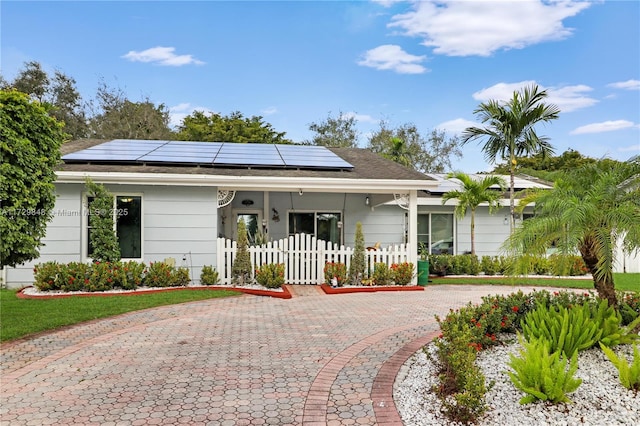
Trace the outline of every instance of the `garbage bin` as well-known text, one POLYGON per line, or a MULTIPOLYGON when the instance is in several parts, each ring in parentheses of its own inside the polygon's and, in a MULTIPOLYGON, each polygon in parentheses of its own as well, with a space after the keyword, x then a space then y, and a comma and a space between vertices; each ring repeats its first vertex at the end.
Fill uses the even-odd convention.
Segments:
POLYGON ((428 284, 429 274, 429 264, 428 260, 418 260, 417 279, 417 284, 421 286, 425 286, 428 284))

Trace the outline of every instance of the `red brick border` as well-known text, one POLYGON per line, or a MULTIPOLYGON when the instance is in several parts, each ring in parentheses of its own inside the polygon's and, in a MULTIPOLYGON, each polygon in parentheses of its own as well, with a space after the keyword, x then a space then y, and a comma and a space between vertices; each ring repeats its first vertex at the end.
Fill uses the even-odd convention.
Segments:
POLYGON ((431 342, 438 334, 438 332, 432 332, 407 344, 386 361, 380 369, 373 383, 371 396, 372 398, 374 411, 378 425, 383 426, 402 426, 403 423, 393 400, 393 389, 396 378, 403 364, 416 352, 422 347, 431 342))
POLYGON ((382 286, 360 287, 342 287, 334 288, 330 286, 325 283, 320 286, 323 291, 327 294, 337 294, 360 293, 382 292, 397 291, 424 291, 425 288, 421 286, 382 286))

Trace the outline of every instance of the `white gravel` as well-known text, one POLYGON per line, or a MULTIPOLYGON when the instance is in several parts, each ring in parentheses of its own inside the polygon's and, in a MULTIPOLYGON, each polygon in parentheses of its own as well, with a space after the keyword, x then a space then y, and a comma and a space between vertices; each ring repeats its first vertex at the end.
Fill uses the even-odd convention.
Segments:
POLYGON ((188 286, 168 287, 148 287, 142 286, 134 290, 114 289, 106 291, 96 292, 77 291, 69 292, 65 292, 60 290, 46 291, 40 291, 34 286, 27 287, 22 290, 25 295, 38 296, 65 295, 74 295, 87 294, 91 295, 100 294, 114 294, 140 292, 159 290, 172 289, 199 288, 209 288, 213 287, 234 289, 233 288, 251 289, 271 291, 276 292, 284 292, 282 288, 269 289, 257 284, 253 284, 241 286, 226 285, 220 284, 213 286, 205 286, 193 284, 189 284, 188 286))
MULTIPOLYGON (((555 405, 539 402, 520 406, 519 399, 525 395, 514 387, 507 374, 510 353, 518 354, 519 346, 516 342, 482 351, 479 355, 477 362, 485 375, 487 382, 495 381, 495 385, 486 393, 486 400, 490 407, 486 415, 480 420, 479 425, 545 425, 591 425, 596 426, 619 425, 640 425, 640 394, 625 388, 620 384, 617 370, 600 350, 596 348, 581 352, 578 358, 579 368, 576 375, 584 381, 576 391, 568 395, 572 403, 555 405)), ((396 382, 394 390, 394 401, 405 425, 410 426, 435 425, 454 425, 440 411, 439 398, 429 389, 436 384, 435 368, 422 349, 409 359, 402 368, 396 382)), ((631 345, 615 346, 614 351, 619 354, 623 353, 630 362, 633 351, 631 345)), ((435 346, 431 344, 425 348, 431 353, 435 353, 435 346)))

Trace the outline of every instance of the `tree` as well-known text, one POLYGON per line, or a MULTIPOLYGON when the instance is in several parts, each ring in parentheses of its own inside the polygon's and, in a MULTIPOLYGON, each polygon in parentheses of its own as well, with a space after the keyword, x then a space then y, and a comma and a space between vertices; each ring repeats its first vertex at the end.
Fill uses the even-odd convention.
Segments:
POLYGON ((362 224, 359 220, 356 224, 355 237, 355 242, 353 254, 351 260, 349 271, 349 275, 352 285, 359 285, 364 275, 365 269, 365 256, 364 237, 362 228, 362 224))
POLYGON ((459 200, 455 208, 455 215, 460 219, 464 218, 468 209, 470 210, 471 218, 471 254, 475 254, 475 212, 478 206, 483 203, 488 203, 489 211, 490 214, 501 207, 499 201, 506 187, 506 182, 498 176, 486 176, 480 180, 477 180, 464 173, 459 172, 457 173, 451 173, 446 177, 450 179, 454 178, 459 180, 462 184, 462 190, 452 190, 443 194, 442 201, 443 206, 448 201, 452 199, 459 200))
POLYGON ((76 80, 59 71, 55 71, 54 76, 50 77, 36 61, 27 62, 11 84, 5 82, 3 85, 12 87, 24 93, 41 102, 46 108, 49 114, 61 122, 65 123, 65 131, 73 139, 87 137, 87 123, 82 99, 76 87, 76 80))
POLYGON ((102 185, 94 183, 91 179, 87 178, 85 182, 88 198, 89 241, 89 255, 94 261, 115 262, 120 260, 121 256, 120 248, 115 231, 114 212, 114 196, 102 185))
POLYGON ((309 130, 316 133, 308 143, 314 145, 330 147, 348 147, 352 148, 358 146, 359 132, 356 128, 357 122, 355 116, 346 114, 339 112, 338 116, 334 118, 329 112, 326 120, 316 123, 309 124, 309 130))
POLYGON ((208 115, 201 111, 196 111, 184 118, 178 129, 177 138, 181 140, 190 141, 232 142, 243 143, 251 142, 256 143, 275 143, 288 144, 292 142, 285 138, 285 132, 276 132, 271 124, 264 122, 261 116, 244 117, 241 112, 235 111, 228 116, 224 116, 217 113, 212 113, 208 115))
POLYGON ((109 87, 103 82, 99 87, 95 101, 90 102, 90 109, 94 111, 89 121, 89 130, 91 137, 102 139, 140 139, 161 140, 171 138, 172 132, 169 126, 169 112, 164 104, 156 105, 148 98, 138 102, 133 102, 127 98, 122 89, 109 87))
POLYGON ((372 151, 401 164, 422 172, 441 173, 452 168, 451 158, 461 158, 462 154, 460 148, 458 138, 446 138, 445 132, 433 130, 428 137, 423 136, 414 124, 408 123, 392 129, 387 122, 381 120, 379 130, 370 137, 368 147, 372 151))
POLYGON ((617 303, 614 284, 613 270, 617 245, 620 241, 625 251, 629 252, 640 249, 640 156, 625 162, 620 162, 611 167, 609 163, 600 161, 566 173, 563 178, 556 181, 552 190, 539 190, 531 192, 519 202, 519 210, 535 201, 535 216, 525 221, 506 242, 505 246, 519 253, 542 254, 553 245, 562 253, 580 253, 593 278, 595 288, 600 298, 607 299, 612 307, 617 303))
POLYGON ((252 267, 250 255, 248 248, 249 245, 246 226, 244 220, 240 219, 237 225, 237 248, 236 255, 233 261, 232 268, 232 280, 234 284, 244 285, 250 283, 252 272, 252 267))
POLYGON ((55 168, 60 159, 60 146, 67 136, 62 129, 64 125, 48 115, 46 109, 37 101, 33 101, 25 94, 15 90, 0 90, 0 97, 0 237, 0 267, 13 266, 35 259, 39 256, 39 248, 42 244, 41 239, 45 236, 47 224, 53 216, 52 211, 55 205, 55 168))
POLYGON ((547 122, 558 118, 560 111, 556 105, 542 102, 547 96, 547 92, 539 89, 536 84, 514 92, 510 100, 505 103, 493 100, 480 104, 474 113, 478 115, 482 123, 486 123, 486 127, 469 127, 462 134, 462 145, 474 140, 486 138, 483 150, 485 157, 489 162, 494 163, 499 159, 508 161, 510 178, 509 192, 510 196, 510 229, 512 233, 515 227, 515 189, 515 172, 518 157, 540 154, 544 158, 554 153, 553 148, 546 137, 538 136, 534 128, 536 124, 547 122))

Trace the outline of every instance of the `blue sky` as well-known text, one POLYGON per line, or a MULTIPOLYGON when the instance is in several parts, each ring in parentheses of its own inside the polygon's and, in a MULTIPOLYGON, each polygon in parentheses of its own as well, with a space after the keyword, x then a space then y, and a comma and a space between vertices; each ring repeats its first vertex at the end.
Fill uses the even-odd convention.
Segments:
MULTIPOLYGON (((516 89, 534 82, 549 92, 548 101, 558 104, 562 112, 559 119, 537 130, 550 138, 558 154, 569 148, 593 157, 608 156, 622 161, 640 153, 640 1, 438 1, 402 2, 389 0, 373 1, 312 1, 86 2, 21 2, 4 0, 0 5, 1 20, 0 71, 10 81, 26 61, 36 60, 50 73, 57 69, 76 79, 77 86, 85 100, 93 98, 100 82, 123 89, 133 102, 147 97, 170 108, 175 123, 195 109, 228 114, 237 110, 246 116, 259 115, 296 142, 311 138, 308 124, 342 113, 356 115, 363 147, 381 119, 394 126, 413 122, 425 134, 440 128, 452 135, 477 122, 473 112, 480 102, 509 97, 516 89)), ((455 168, 469 173, 488 169, 479 144, 472 142, 464 147, 464 158, 456 163, 455 168)))

